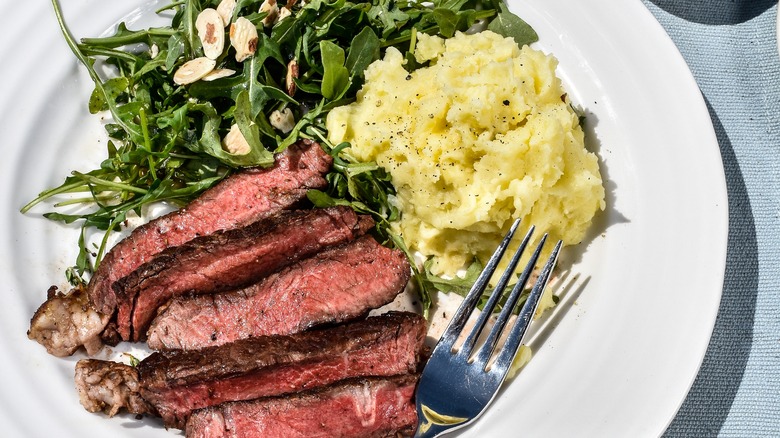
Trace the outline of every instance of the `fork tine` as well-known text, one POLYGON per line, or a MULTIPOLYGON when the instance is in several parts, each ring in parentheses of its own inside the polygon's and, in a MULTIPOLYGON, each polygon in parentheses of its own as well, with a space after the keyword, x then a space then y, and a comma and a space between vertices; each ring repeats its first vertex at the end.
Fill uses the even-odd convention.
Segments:
POLYGON ((459 336, 469 317, 475 308, 491 277, 514 235, 520 223, 520 219, 516 219, 511 226, 508 232, 489 260, 462 303, 450 321, 439 341, 437 348, 446 348, 451 349, 459 336))
POLYGON ((504 293, 506 287, 515 271, 520 259, 526 248, 535 229, 532 225, 513 256, 482 310, 475 325, 465 340, 462 346, 459 354, 467 358, 471 355, 475 344, 482 332, 496 305, 504 293))
POLYGON ((517 282, 510 293, 487 338, 475 357, 475 362, 486 368, 496 346, 509 318, 513 312, 516 304, 537 262, 548 235, 544 233, 533 254, 527 263, 517 282))
POLYGON ((527 329, 533 316, 536 311, 538 304, 550 278, 553 269, 557 261, 558 255, 562 246, 562 242, 558 241, 546 263, 539 275, 528 298, 522 308, 509 334, 501 351, 499 352, 493 365, 491 371, 503 376, 505 375, 512 363, 527 329))
MULTIPOLYGON (((490 368, 486 368, 489 358, 497 348, 497 342, 539 258, 547 236, 543 237, 512 291, 485 343, 477 350, 475 361, 469 361, 469 354, 462 354, 480 335, 476 328, 467 337, 467 341, 458 353, 453 354, 453 345, 458 338, 504 253, 519 224, 519 220, 514 222, 510 230, 489 261, 472 288, 453 316, 444 333, 434 349, 421 375, 416 391, 416 404, 419 421, 415 437, 420 438, 434 437, 463 427, 471 423, 481 415, 496 395, 516 354, 541 295, 549 279, 562 245, 559 241, 542 270, 514 325, 510 329, 507 339, 490 368)), ((502 292, 506 285, 501 283, 512 275, 529 237, 530 232, 513 257, 513 267, 504 272, 498 289, 502 292)), ((494 291, 488 301, 489 306, 480 317, 477 326, 482 326, 502 293, 494 291)))

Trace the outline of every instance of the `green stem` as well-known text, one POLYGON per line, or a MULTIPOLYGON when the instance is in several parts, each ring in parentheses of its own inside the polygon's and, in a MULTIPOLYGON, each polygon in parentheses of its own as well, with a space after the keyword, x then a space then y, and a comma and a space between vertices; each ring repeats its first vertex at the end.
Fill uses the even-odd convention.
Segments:
POLYGON ((148 43, 152 37, 159 36, 170 36, 176 34, 176 31, 172 29, 160 28, 155 28, 147 30, 137 31, 125 35, 97 38, 81 38, 81 45, 114 48, 137 43, 148 43))
POLYGON ((182 154, 180 153, 170 152, 168 156, 172 158, 189 159, 197 159, 201 157, 194 155, 182 154))
POLYGON ((66 185, 63 185, 56 188, 44 191, 40 193, 38 197, 28 203, 20 210, 22 214, 26 213, 33 207, 39 203, 55 195, 69 192, 77 187, 81 187, 85 184, 82 182, 77 182, 66 185))
POLYGON ((149 167, 149 172, 152 176, 156 175, 155 165, 154 160, 151 141, 149 134, 148 126, 148 122, 145 109, 142 106, 139 111, 139 115, 142 132, 143 136, 144 144, 145 149, 150 153, 147 155, 147 159, 149 167))
POLYGON ((74 172, 74 176, 78 177, 82 179, 87 182, 106 188, 122 191, 127 191, 144 195, 149 192, 147 190, 130 185, 107 180, 95 177, 90 175, 74 172))
POLYGON ((124 60, 130 63, 137 63, 139 60, 139 58, 129 53, 119 50, 109 48, 97 47, 86 46, 85 44, 80 44, 79 48, 85 56, 100 56, 113 57, 124 60))
MULTIPOLYGON (((81 51, 76 41, 66 26, 58 0, 52 0, 52 3, 57 21, 63 35, 69 47, 74 54, 85 67, 94 83, 96 88, 103 96, 106 102, 110 102, 110 98, 103 86, 102 80, 94 69, 86 56, 81 51)), ((122 127, 131 136, 140 134, 117 115, 115 106, 109 104, 109 108, 115 123, 122 127)))
POLYGON ((187 2, 184 0, 180 1, 173 2, 156 10, 157 11, 154 12, 158 14, 167 10, 173 9, 178 6, 184 5, 187 2))
POLYGON ((60 207, 72 205, 85 204, 96 202, 104 203, 116 198, 115 196, 92 196, 94 197, 71 199, 55 203, 54 206, 58 208, 60 207))
POLYGON ((97 253, 95 257, 94 265, 95 269, 99 264, 104 254, 107 247, 108 238, 112 231, 116 228, 116 224, 121 223, 126 217, 124 213, 122 213, 111 220, 109 226, 105 232, 102 239, 97 253))

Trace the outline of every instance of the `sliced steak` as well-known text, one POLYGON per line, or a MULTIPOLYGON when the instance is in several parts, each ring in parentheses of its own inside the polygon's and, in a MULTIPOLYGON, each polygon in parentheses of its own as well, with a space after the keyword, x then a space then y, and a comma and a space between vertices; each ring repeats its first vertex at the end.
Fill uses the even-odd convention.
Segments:
POLYGON ((252 336, 295 333, 323 323, 341 322, 361 316, 392 301, 404 288, 410 276, 410 266, 403 252, 381 246, 372 236, 364 236, 359 239, 321 252, 312 257, 294 264, 252 286, 234 291, 196 296, 181 296, 173 299, 155 319, 149 329, 147 343, 152 349, 193 349, 213 345, 219 345, 252 336))
POLYGON ((361 376, 383 376, 415 372, 420 361, 425 333, 425 321, 419 315, 408 313, 392 313, 336 327, 295 334, 252 338, 221 346, 185 352, 154 353, 139 366, 143 397, 156 407, 166 424, 181 428, 192 410, 231 401, 245 400, 299 391, 326 385, 347 378, 361 376))
POLYGON ((228 290, 249 285, 289 264, 313 254, 327 247, 351 240, 365 233, 374 223, 369 217, 357 215, 347 207, 294 211, 286 210, 274 216, 260 220, 246 227, 223 231, 194 239, 182 245, 167 249, 114 284, 118 302, 117 327, 121 339, 136 341, 145 340, 146 331, 158 308, 171 298, 185 293, 200 294, 228 290))
POLYGON ((110 316, 115 310, 116 300, 112 286, 115 281, 127 275, 157 254, 169 247, 182 244, 196 237, 210 234, 216 231, 244 226, 295 204, 304 198, 308 189, 325 187, 327 183, 323 175, 330 167, 332 159, 315 142, 303 141, 277 155, 275 164, 268 169, 250 168, 232 175, 204 193, 185 207, 138 227, 126 238, 118 243, 105 255, 91 279, 88 287, 90 299, 95 309, 110 316))
MULTIPOLYGON (((113 389, 121 386, 119 382, 100 379, 90 379, 97 385, 108 382, 109 388, 95 388, 83 383, 77 383, 81 393, 84 407, 99 406, 99 410, 115 412, 121 407, 132 405, 124 400, 134 400, 138 397, 154 408, 144 412, 155 412, 163 418, 166 426, 183 428, 187 418, 193 410, 230 401, 248 400, 320 387, 348 378, 371 376, 386 376, 416 372, 420 364, 426 330, 425 320, 417 314, 393 312, 352 323, 290 335, 264 336, 200 350, 159 352, 154 353, 140 363, 133 371, 138 373, 137 377, 130 375, 130 383, 124 386, 138 389, 130 394, 123 390, 121 396, 107 397, 103 395, 118 393, 113 389), (107 400, 115 400, 122 405, 115 408, 107 400)), ((116 370, 118 363, 102 362, 109 370, 116 370)), ((84 376, 108 374, 92 370, 84 376)))
POLYGON ((321 389, 298 394, 248 401, 227 403, 193 412, 186 425, 186 437, 191 438, 328 438, 334 437, 347 438, 360 438, 410 436, 414 430, 418 418, 413 397, 418 375, 404 375, 386 378, 364 378, 351 380, 321 389))

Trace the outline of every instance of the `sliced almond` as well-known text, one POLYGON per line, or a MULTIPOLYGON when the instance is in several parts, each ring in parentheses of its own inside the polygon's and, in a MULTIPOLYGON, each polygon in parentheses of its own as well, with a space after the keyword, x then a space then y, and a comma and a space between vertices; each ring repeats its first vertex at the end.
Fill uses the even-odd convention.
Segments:
POLYGON ((211 72, 204 76, 201 80, 206 81, 211 81, 222 78, 231 76, 236 73, 235 70, 229 69, 215 69, 211 71, 211 72))
POLYGON ((275 21, 275 23, 280 21, 292 15, 292 13, 290 9, 286 7, 283 7, 279 9, 278 15, 275 21))
POLYGON ((289 96, 293 96, 297 89, 294 79, 299 78, 299 65, 296 59, 292 59, 288 64, 287 68, 286 81, 286 91, 289 96))
POLYGON ((239 17, 231 26, 230 31, 230 38, 231 44, 236 50, 236 61, 241 62, 250 57, 254 54, 257 48, 258 40, 258 35, 257 30, 254 25, 247 19, 243 17, 239 17))
POLYGON ((269 118, 269 121, 272 126, 280 131, 285 134, 289 133, 295 126, 295 121, 294 116, 290 108, 284 108, 282 111, 276 110, 272 112, 269 118))
POLYGON ((241 132, 237 124, 233 124, 229 132, 224 138, 222 142, 222 146, 225 151, 235 155, 243 155, 247 154, 251 151, 251 147, 241 132))
POLYGON ((213 70, 216 64, 215 60, 204 57, 200 57, 187 62, 177 69, 177 70, 174 74, 174 83, 181 85, 191 84, 201 79, 213 70))
POLYGON ((260 7, 259 12, 261 13, 266 12, 269 14, 263 19, 263 23, 265 27, 269 27, 273 25, 277 20, 279 13, 279 8, 275 0, 264 0, 260 7))
POLYGON ((224 27, 222 18, 216 10, 208 7, 199 13, 195 23, 199 38, 203 47, 205 56, 211 59, 217 59, 222 53, 224 49, 225 38, 224 27))
POLYGON ((236 0, 222 0, 217 7, 216 11, 218 12, 222 19, 223 27, 227 27, 231 23, 233 14, 236 7, 236 0))

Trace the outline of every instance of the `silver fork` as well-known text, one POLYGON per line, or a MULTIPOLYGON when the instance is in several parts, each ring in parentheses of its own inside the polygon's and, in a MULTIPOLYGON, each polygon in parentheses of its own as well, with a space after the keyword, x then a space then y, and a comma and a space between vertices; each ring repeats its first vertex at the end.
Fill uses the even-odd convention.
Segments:
POLYGON ((422 374, 416 393, 418 419, 417 438, 430 438, 454 431, 475 421, 493 400, 514 359, 556 262, 562 243, 558 242, 541 271, 514 324, 510 329, 503 346, 497 348, 498 342, 534 268, 548 236, 544 235, 510 293, 494 325, 483 342, 477 343, 486 324, 516 268, 535 228, 529 230, 486 303, 473 328, 458 350, 455 345, 517 229, 520 220, 516 220, 488 262, 449 324, 436 346, 422 374))

